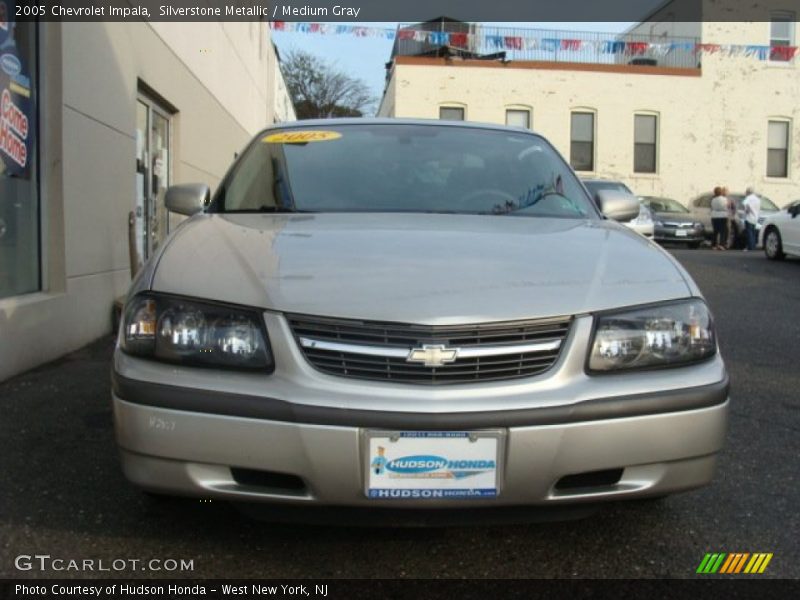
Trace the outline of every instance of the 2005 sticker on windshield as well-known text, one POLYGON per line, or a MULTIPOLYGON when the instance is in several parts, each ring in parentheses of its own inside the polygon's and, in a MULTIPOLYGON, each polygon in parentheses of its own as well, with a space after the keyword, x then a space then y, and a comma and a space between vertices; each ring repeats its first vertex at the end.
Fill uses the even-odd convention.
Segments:
POLYGON ((338 139, 342 137, 341 133, 333 131, 313 130, 307 130, 305 131, 296 131, 275 133, 265 136, 261 141, 265 143, 286 144, 304 144, 310 142, 328 141, 338 139))

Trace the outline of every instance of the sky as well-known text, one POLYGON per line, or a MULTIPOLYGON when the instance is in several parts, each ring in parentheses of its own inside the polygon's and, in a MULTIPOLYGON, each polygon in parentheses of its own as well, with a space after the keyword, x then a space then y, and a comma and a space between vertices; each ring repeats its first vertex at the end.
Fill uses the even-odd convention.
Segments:
MULTIPOLYGON (((382 96, 385 77, 385 64, 390 58, 393 41, 374 37, 358 37, 347 35, 286 32, 272 31, 273 40, 283 56, 292 49, 301 49, 324 58, 352 76, 362 79, 367 83, 378 100, 382 96)), ((620 33, 635 23, 629 22, 558 22, 536 23, 510 22, 494 22, 485 24, 491 26, 610 33, 620 33)), ((336 24, 371 27, 397 28, 398 22, 352 22, 336 24)))

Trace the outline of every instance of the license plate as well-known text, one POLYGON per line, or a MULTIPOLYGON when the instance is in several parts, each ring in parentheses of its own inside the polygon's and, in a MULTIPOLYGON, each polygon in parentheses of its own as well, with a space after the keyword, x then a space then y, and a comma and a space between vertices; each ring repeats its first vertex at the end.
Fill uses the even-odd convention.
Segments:
POLYGON ((472 432, 451 431, 443 432, 411 431, 400 432, 378 431, 367 431, 365 448, 366 490, 367 497, 378 500, 383 499, 451 499, 492 498, 499 495, 503 432, 498 430, 472 432))
POLYGON ((683 230, 676 230, 675 234, 677 238, 678 237, 687 237, 688 233, 687 231, 683 230))

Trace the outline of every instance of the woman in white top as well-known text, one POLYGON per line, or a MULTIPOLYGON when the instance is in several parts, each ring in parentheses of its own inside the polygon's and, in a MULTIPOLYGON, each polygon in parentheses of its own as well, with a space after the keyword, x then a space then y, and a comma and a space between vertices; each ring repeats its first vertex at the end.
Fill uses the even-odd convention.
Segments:
POLYGON ((722 187, 722 194, 726 199, 728 203, 727 232, 728 232, 726 245, 728 249, 734 248, 736 244, 735 238, 736 232, 736 228, 734 222, 737 216, 737 211, 736 202, 728 196, 729 192, 727 187, 722 187))
POLYGON ((725 250, 728 238, 727 226, 728 216, 728 200, 723 194, 723 188, 719 187, 715 187, 713 192, 714 196, 711 201, 711 217, 714 234, 713 248, 717 250, 725 250))

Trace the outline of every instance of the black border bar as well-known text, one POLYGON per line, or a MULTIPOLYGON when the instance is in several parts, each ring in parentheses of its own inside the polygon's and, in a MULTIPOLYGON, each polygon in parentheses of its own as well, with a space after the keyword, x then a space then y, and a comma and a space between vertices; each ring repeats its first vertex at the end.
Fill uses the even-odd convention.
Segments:
POLYGON ((799 580, 771 579, 762 576, 738 576, 720 577, 686 573, 686 579, 606 579, 567 580, 427 579, 376 579, 368 580, 350 579, 222 580, 182 579, 160 580, 102 579, 0 580, 0 598, 10 599, 44 598, 77 600, 87 598, 129 599, 138 598, 160 599, 201 598, 212 600, 236 598, 243 599, 279 598, 329 600, 368 598, 378 600, 401 599, 447 600, 481 598, 525 599, 546 598, 568 598, 576 600, 606 598, 625 599, 629 598, 672 599, 701 598, 705 599, 784 598, 797 597, 800 592, 799 580), (54 586, 75 589, 81 586, 102 588, 102 594, 85 594, 57 595, 52 593, 54 586), (44 588, 46 593, 37 595, 17 592, 17 585, 44 588), (283 594, 283 585, 295 588, 304 586, 307 593, 283 594), (119 593, 126 584, 139 590, 148 589, 147 593, 119 593), (223 586, 236 586, 242 594, 224 594, 223 586), (258 593, 259 589, 277 587, 276 593, 258 593), (170 592, 170 586, 195 592, 170 592))
POLYGON ((13 10, 13 21, 39 20, 44 21, 273 21, 326 22, 414 22, 445 18, 474 22, 636 22, 645 20, 685 22, 714 21, 769 21, 775 11, 796 11, 796 0, 667 0, 491 0, 337 0, 0 0, 8 6, 20 6, 13 10))

